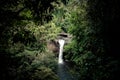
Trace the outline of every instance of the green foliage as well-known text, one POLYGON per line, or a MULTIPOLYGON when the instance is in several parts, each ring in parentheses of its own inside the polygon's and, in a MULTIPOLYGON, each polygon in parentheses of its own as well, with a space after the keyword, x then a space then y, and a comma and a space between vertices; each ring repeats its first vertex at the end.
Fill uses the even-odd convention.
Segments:
POLYGON ((1 0, 0 3, 0 60, 1 65, 0 71, 0 76, 1 80, 39 80, 57 80, 58 78, 56 75, 56 60, 52 58, 54 58, 54 54, 46 51, 46 43, 48 40, 52 40, 56 38, 57 34, 62 31, 69 33, 73 36, 71 43, 65 46, 65 58, 73 61, 77 64, 78 68, 76 70, 80 74, 79 78, 82 80, 117 80, 118 76, 119 68, 118 53, 120 52, 119 49, 116 45, 117 43, 118 47, 119 39, 118 38, 119 30, 116 26, 119 22, 119 7, 118 0, 61 0, 6 0, 1 0))
POLYGON ((64 32, 67 32, 68 30, 69 25, 70 21, 71 20, 67 20, 69 19, 68 15, 69 17, 69 12, 67 8, 67 6, 66 6, 60 1, 57 2, 59 3, 52 3, 52 4, 55 8, 53 14, 52 13, 53 17, 53 21, 52 19, 53 23, 55 23, 56 26, 61 28, 64 32), (67 19, 67 17, 68 17, 68 18, 67 19))
POLYGON ((113 59, 113 58, 108 57, 110 58, 106 58, 98 57, 96 56, 91 53, 87 53, 82 55, 80 55, 82 56, 78 58, 80 58, 79 61, 79 65, 80 63, 79 68, 80 69, 79 72, 81 74, 80 77, 82 80, 85 80, 89 78, 91 80, 101 80, 105 79, 109 80, 116 79, 114 76, 116 76, 117 73, 119 73, 115 70, 118 69, 118 61, 113 59))
POLYGON ((1 76, 2 75, 1 79, 3 80, 4 79, 8 80, 6 76, 5 78, 4 75, 9 77, 9 79, 16 80, 16 79, 18 80, 22 80, 20 79, 24 80, 28 79, 29 80, 36 80, 40 79, 45 80, 58 80, 58 78, 56 74, 57 63, 56 61, 53 53, 45 52, 42 51, 42 54, 40 50, 32 49, 29 48, 24 45, 25 44, 19 43, 17 43, 11 46, 10 47, 10 48, 6 50, 7 52, 3 54, 0 55, 2 55, 1 59, 5 61, 0 63, 2 63, 5 64, 3 68, 2 72, 1 76), (7 70, 7 74, 6 72, 7 70), (11 73, 12 71, 12 75, 11 73))
POLYGON ((114 56, 116 58, 118 59, 117 54, 120 50, 116 47, 115 46, 116 42, 113 42, 115 41, 119 41, 114 37, 109 34, 116 34, 116 36, 118 32, 116 32, 112 31, 113 28, 115 24, 111 22, 111 21, 115 22, 113 20, 118 21, 114 19, 116 19, 117 12, 115 13, 116 15, 112 15, 114 11, 113 8, 113 7, 117 10, 118 9, 118 5, 115 1, 109 1, 91 0, 93 1, 87 0, 72 0, 69 2, 65 5, 61 3, 58 7, 56 11, 56 15, 60 15, 58 16, 59 17, 55 16, 56 21, 59 21, 57 25, 64 28, 68 32, 73 35, 73 39, 70 44, 67 45, 66 44, 64 54, 65 52, 65 58, 72 61, 76 62, 77 66, 81 67, 80 68, 76 70, 78 71, 79 70, 80 75, 80 79, 85 80, 89 79, 92 80, 102 80, 104 79, 109 80, 113 80, 117 78, 115 76, 119 77, 118 76, 118 72, 119 70, 118 65, 119 61, 115 59, 114 60, 114 56), (112 7, 112 8, 107 7, 103 7, 107 5, 107 4, 112 7), (114 4, 117 4, 116 9, 114 4), (113 4, 111 4, 111 2, 115 3, 113 4), (112 41, 108 39, 112 39, 113 41, 112 41), (113 52, 117 50, 118 52, 113 52), (111 66, 115 66, 113 67, 111 69, 111 66), (113 73, 117 74, 115 75, 113 75, 113 73), (115 38, 115 40, 113 39, 111 38, 115 38), (114 17, 114 18, 111 17, 115 16, 114 17), (111 24, 111 25, 108 24, 112 23, 111 24), (110 14, 108 13, 111 12, 110 14), (110 33, 113 32, 115 33, 110 33), (115 55, 113 54, 116 53, 115 55), (113 76, 111 77, 112 74, 113 76), (109 18, 108 16, 109 14, 109 18), (112 57, 111 55, 112 53, 112 57))
POLYGON ((34 80, 32 79, 37 80, 39 79, 40 80, 58 80, 58 77, 54 74, 50 68, 44 67, 39 67, 32 76, 31 80, 34 80), (42 77, 41 78, 41 76, 42 76, 42 77))
POLYGON ((0 26, 0 61, 2 65, 0 69, 0 79, 3 80, 36 80, 40 79, 45 80, 57 80, 58 78, 56 75, 55 71, 56 67, 56 63, 52 53, 48 54, 47 53, 49 52, 46 52, 46 43, 47 41, 55 38, 57 34, 60 30, 58 27, 57 29, 54 22, 50 21, 52 18, 51 12, 54 7, 50 4, 56 0, 45 0, 47 1, 41 0, 16 0, 10 0, 12 1, 6 0, 8 1, 2 0, 4 1, 0 1, 0 26), (44 58, 43 56, 44 54, 44 58))
POLYGON ((38 41, 44 41, 54 39, 57 35, 57 34, 60 30, 58 27, 57 29, 54 23, 52 23, 52 21, 44 25, 37 25, 33 22, 28 22, 30 23, 26 25, 26 29, 31 31, 34 35, 38 41))
POLYGON ((33 17, 32 12, 30 10, 26 9, 27 10, 24 10, 18 15, 25 18, 26 19, 32 19, 33 17))

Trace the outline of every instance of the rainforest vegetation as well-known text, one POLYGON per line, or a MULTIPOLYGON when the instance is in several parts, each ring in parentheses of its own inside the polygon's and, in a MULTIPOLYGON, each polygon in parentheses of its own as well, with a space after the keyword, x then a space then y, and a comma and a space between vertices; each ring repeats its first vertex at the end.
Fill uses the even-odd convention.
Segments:
POLYGON ((119 36, 120 32, 119 29, 120 9, 119 5, 118 0, 0 0, 0 80, 59 80, 59 76, 57 74, 57 61, 56 52, 50 50, 51 46, 46 43, 56 40, 59 34, 59 33, 63 32, 67 34, 72 35, 70 42, 64 46, 64 56, 65 60, 74 62, 73 71, 69 71, 73 74, 78 74, 78 80, 119 80, 119 74, 120 70, 119 61, 119 52, 120 54, 119 45, 120 41, 119 36))

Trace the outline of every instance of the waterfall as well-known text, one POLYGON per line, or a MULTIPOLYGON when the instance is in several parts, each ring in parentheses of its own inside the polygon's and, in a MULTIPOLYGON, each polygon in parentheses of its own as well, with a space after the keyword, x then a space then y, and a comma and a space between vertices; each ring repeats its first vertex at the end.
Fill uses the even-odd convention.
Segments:
POLYGON ((66 40, 60 39, 59 38, 59 42, 58 40, 60 46, 59 50, 59 54, 58 63, 62 64, 63 62, 63 49, 65 41, 66 40))
POLYGON ((59 49, 59 53, 58 64, 58 68, 57 73, 59 77, 59 80, 77 80, 79 79, 73 77, 75 76, 73 75, 69 72, 69 68, 68 67, 63 60, 63 49, 65 41, 66 40, 60 39, 58 41, 60 46, 59 49))

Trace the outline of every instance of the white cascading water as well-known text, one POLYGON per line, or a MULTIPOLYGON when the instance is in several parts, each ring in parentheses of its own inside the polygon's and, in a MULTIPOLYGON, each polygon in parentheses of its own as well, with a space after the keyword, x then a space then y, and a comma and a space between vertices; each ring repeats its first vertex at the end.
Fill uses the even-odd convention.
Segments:
MULTIPOLYGON (((76 80, 76 79, 74 79, 74 77, 72 76, 72 74, 70 74, 67 65, 64 63, 64 61, 63 61, 63 47, 64 47, 65 40, 62 39, 59 39, 58 43, 59 42, 60 48, 59 48, 59 58, 58 58, 58 75, 60 80, 76 80)), ((78 79, 77 80, 78 80, 78 79)))
POLYGON ((66 40, 60 39, 59 38, 59 42, 58 40, 60 46, 59 50, 59 54, 58 63, 62 64, 63 62, 63 49, 65 41, 66 40))

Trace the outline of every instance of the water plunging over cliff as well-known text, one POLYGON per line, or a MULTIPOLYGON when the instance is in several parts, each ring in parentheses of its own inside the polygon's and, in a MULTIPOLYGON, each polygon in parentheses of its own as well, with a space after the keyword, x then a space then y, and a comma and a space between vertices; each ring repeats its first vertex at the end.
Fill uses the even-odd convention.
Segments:
POLYGON ((59 46, 59 51, 58 64, 58 72, 57 72, 60 80, 76 80, 78 79, 73 76, 75 75, 72 75, 69 71, 69 69, 65 62, 63 60, 63 49, 65 41, 66 40, 60 39, 58 40, 59 44, 60 48, 59 46))
POLYGON ((58 63, 63 64, 63 49, 65 41, 66 40, 60 39, 59 38, 59 42, 58 40, 60 46, 59 51, 58 63))

